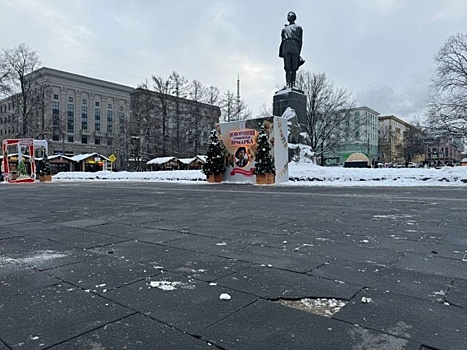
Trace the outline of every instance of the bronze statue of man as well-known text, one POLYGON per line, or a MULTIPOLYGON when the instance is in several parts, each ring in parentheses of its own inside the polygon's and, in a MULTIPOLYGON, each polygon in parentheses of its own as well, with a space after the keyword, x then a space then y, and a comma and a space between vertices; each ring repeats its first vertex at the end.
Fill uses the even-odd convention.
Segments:
POLYGON ((296 72, 301 65, 305 62, 300 56, 302 45, 303 28, 295 23, 296 15, 294 12, 290 11, 287 16, 288 24, 282 29, 281 38, 282 39, 279 50, 279 57, 282 57, 284 61, 284 67, 286 74, 286 79, 287 87, 294 87, 296 79, 296 72))

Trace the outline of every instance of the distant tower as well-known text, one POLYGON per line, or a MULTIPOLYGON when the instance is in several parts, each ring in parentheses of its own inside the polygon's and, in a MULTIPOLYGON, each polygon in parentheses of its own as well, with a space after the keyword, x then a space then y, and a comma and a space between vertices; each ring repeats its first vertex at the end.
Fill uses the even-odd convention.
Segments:
POLYGON ((237 99, 236 104, 237 102, 237 120, 241 119, 240 118, 241 107, 240 92, 240 79, 238 74, 237 83, 237 99))

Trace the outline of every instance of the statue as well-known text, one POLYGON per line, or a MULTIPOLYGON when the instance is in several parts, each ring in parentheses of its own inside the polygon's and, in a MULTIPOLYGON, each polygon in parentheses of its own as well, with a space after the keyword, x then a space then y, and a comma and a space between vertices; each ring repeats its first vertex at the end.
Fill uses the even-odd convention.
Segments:
POLYGON ((300 56, 302 45, 302 40, 303 30, 301 26, 295 24, 296 16, 294 12, 290 11, 287 16, 289 23, 282 29, 281 38, 282 39, 279 50, 279 57, 283 58, 284 62, 284 67, 286 74, 286 79, 287 87, 293 88, 296 80, 296 72, 301 65, 305 62, 300 56))

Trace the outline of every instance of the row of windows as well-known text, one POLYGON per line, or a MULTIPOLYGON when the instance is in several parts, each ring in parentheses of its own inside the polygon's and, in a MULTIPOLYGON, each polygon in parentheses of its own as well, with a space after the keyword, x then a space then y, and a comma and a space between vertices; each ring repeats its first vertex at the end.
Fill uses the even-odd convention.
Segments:
MULTIPOLYGON (((74 133, 74 105, 70 103, 67 106, 67 133, 74 133)), ((87 106, 82 106, 81 111, 81 129, 86 130, 88 129, 88 110, 87 106)), ((53 119, 53 125, 58 127, 59 123, 59 103, 55 101, 52 103, 53 119)), ((113 133, 113 111, 108 109, 107 114, 107 133, 113 133)), ((100 132, 101 130, 100 108, 95 108, 95 130, 100 132)), ((123 123, 125 115, 124 113, 120 113, 119 116, 120 122, 123 123)), ((122 130, 122 124, 121 127, 122 130)))
MULTIPOLYGON (((68 103, 72 103, 74 102, 74 98, 72 97, 68 97, 68 103)), ((58 94, 54 94, 53 97, 54 100, 58 100, 59 99, 59 95, 58 94)), ((82 105, 87 105, 87 99, 82 99, 82 105)), ((108 104, 107 109, 111 110, 113 109, 113 105, 112 104, 108 104)), ((95 107, 100 107, 100 103, 99 101, 95 101, 95 107)), ((124 106, 120 106, 120 110, 122 111, 124 110, 124 106)), ((53 103, 59 103, 54 101, 53 101, 53 103)), ((14 109, 14 105, 13 103, 13 107, 14 109)), ((5 107, 6 109, 6 106, 5 107)))
POLYGON ((9 103, 2 106, 0 106, 0 113, 3 113, 7 111, 8 110, 9 112, 12 108, 14 111, 15 105, 14 100, 13 102, 9 102, 9 103))
POLYGON ((4 116, 2 119, 0 116, 0 124, 6 124, 8 121, 8 123, 13 122, 15 122, 15 116, 13 115, 7 115, 9 116, 4 116))
POLYGON ((0 129, 0 136, 9 135, 13 134, 15 131, 14 127, 10 127, 12 128, 4 129, 0 129))
MULTIPOLYGON (((66 141, 70 143, 76 142, 74 136, 70 135, 67 135, 66 137, 66 141)), ((82 144, 86 144, 91 143, 88 141, 90 141, 87 136, 82 136, 81 138, 81 142, 82 144)), ((53 141, 60 141, 60 135, 58 134, 53 134, 53 141)), ((95 138, 94 140, 94 144, 97 145, 101 145, 101 139, 99 138, 95 138)), ((112 146, 113 144, 113 140, 111 139, 107 139, 107 144, 108 146, 112 146)))

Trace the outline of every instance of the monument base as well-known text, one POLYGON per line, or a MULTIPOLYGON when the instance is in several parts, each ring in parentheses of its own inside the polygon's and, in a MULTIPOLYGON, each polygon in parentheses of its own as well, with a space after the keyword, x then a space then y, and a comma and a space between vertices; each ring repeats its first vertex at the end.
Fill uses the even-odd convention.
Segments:
POLYGON ((298 119, 299 124, 303 125, 307 125, 306 107, 307 101, 306 95, 300 90, 293 88, 288 87, 283 89, 276 92, 273 98, 273 115, 277 116, 281 116, 288 107, 294 109, 298 119))

